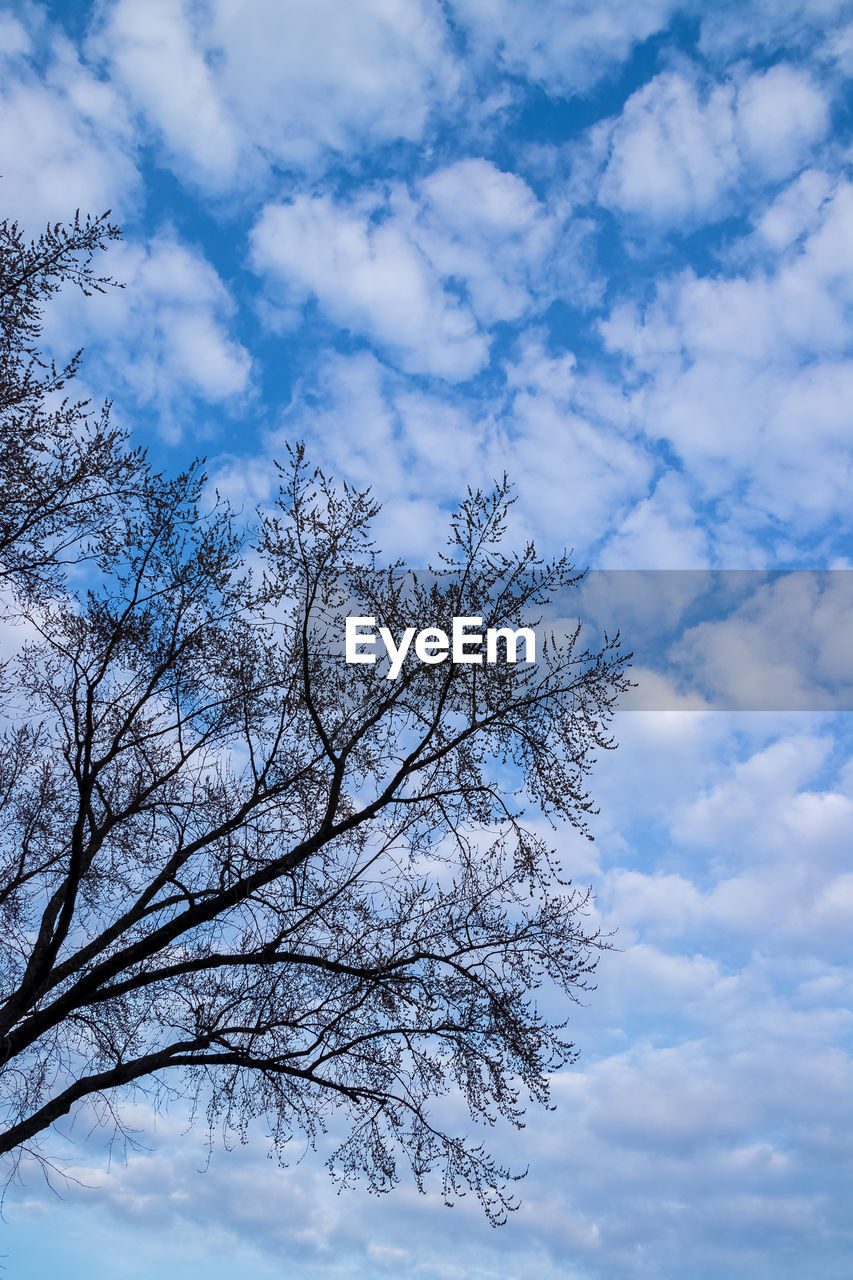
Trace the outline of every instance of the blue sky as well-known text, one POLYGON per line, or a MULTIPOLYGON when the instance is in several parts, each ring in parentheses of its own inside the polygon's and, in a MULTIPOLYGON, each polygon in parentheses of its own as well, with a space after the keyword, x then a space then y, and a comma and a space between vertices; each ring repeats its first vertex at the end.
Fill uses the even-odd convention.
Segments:
MULTIPOLYGON (((384 507, 378 534, 387 551, 422 563, 440 542, 444 515, 464 489, 509 471, 518 489, 514 536, 606 569, 849 569, 853 307, 853 5, 830 0, 681 4, 674 0, 250 0, 106 0, 102 3, 7 4, 0 13, 0 185, 5 209, 35 230, 47 219, 110 207, 126 231, 107 266, 128 288, 90 299, 62 294, 48 316, 48 339, 58 355, 86 344, 82 384, 170 469, 202 453, 218 486, 248 509, 268 501, 283 441, 305 437, 313 458, 341 478, 373 486, 384 507)), ((849 1276, 850 1239, 853 746, 847 717, 818 709, 807 680, 816 655, 836 676, 850 654, 844 593, 801 577, 763 587, 725 626, 690 633, 679 652, 682 669, 726 676, 743 704, 763 680, 802 678, 792 713, 723 712, 660 673, 660 706, 619 716, 620 750, 600 761, 595 845, 557 835, 577 881, 595 885, 601 926, 619 931, 588 1006, 572 1011, 580 1062, 554 1081, 558 1109, 495 1141, 516 1167, 529 1166, 521 1210, 496 1234, 467 1200, 451 1210, 406 1188, 380 1200, 333 1191, 318 1152, 281 1171, 267 1159, 263 1139, 211 1162, 178 1109, 158 1122, 132 1109, 142 1145, 111 1161, 79 1124, 77 1146, 57 1145, 81 1179, 55 1199, 31 1172, 6 1200, 8 1271, 26 1280, 56 1269, 71 1280, 134 1280, 157 1271, 191 1277, 416 1277, 420 1280, 706 1280, 849 1276)))

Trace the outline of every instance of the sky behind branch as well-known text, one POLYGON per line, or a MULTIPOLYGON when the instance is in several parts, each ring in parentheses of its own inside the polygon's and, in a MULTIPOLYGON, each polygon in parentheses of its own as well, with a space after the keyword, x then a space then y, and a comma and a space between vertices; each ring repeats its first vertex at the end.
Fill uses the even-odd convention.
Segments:
MULTIPOLYGON (((82 387, 170 469, 204 453, 216 484, 246 510, 267 501, 285 441, 304 438, 315 461, 380 498, 379 544, 419 564, 438 548, 453 500, 507 470, 518 488, 514 536, 598 569, 850 569, 853 369, 853 4, 830 0, 695 4, 658 0, 251 0, 105 0, 101 3, 8 3, 0 13, 0 192, 5 210, 35 232, 47 220, 109 208, 126 229, 107 266, 128 288, 88 299, 66 292, 48 313, 48 342, 60 358, 86 345, 82 387)), ((84 1184, 55 1201, 31 1175, 7 1202, 9 1269, 24 1280, 58 1267, 69 1280, 133 1280, 156 1272, 203 1276, 549 1280, 770 1280, 849 1277, 850 1229, 844 1210, 851 1173, 851 967, 853 791, 850 726, 845 715, 710 712, 700 699, 665 690, 673 711, 625 713, 593 784, 601 807, 592 847, 556 833, 577 881, 595 885, 601 926, 619 931, 588 1007, 571 1011, 581 1061, 554 1081, 558 1110, 497 1141, 516 1166, 530 1165, 521 1211, 495 1236, 466 1202, 451 1211, 406 1189, 380 1201, 330 1188, 319 1155, 279 1172, 266 1160, 263 1139, 197 1173, 206 1156, 177 1111, 154 1131, 140 1110, 145 1145, 105 1173, 107 1155, 81 1137, 72 1159, 84 1184)), ((780 618, 800 620, 803 665, 815 649, 849 652, 849 614, 821 593, 789 587, 741 616, 740 651, 719 634, 693 635, 680 660, 737 677, 748 650, 766 677, 780 618)))

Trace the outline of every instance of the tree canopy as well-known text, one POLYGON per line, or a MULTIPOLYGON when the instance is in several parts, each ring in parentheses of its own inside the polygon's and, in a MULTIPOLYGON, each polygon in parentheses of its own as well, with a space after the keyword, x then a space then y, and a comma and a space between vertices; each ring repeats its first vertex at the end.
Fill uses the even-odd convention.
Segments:
POLYGON ((5 471, 0 566, 7 585, 7 625, 24 621, 18 651, 5 668, 8 694, 0 753, 3 822, 0 837, 0 1035, 4 1121, 0 1153, 43 1152, 44 1132, 84 1100, 103 1100, 105 1122, 116 1123, 115 1090, 144 1089, 155 1103, 175 1094, 191 1098, 212 1126, 240 1135, 260 1116, 280 1152, 294 1133, 314 1138, 331 1112, 348 1117, 348 1134, 329 1161, 336 1175, 388 1190, 408 1168, 420 1187, 438 1170, 448 1199, 472 1187, 495 1222, 512 1203, 504 1170, 477 1139, 446 1130, 435 1117, 435 1098, 456 1093, 474 1120, 519 1122, 526 1102, 548 1103, 548 1074, 575 1056, 565 1032, 536 1006, 544 982, 574 1001, 587 989, 602 940, 587 922, 588 893, 568 883, 553 850, 526 815, 538 812, 585 831, 592 804, 586 783, 627 678, 618 636, 587 650, 579 633, 546 645, 537 663, 479 665, 405 663, 397 680, 386 680, 383 666, 343 662, 345 616, 370 615, 395 632, 476 614, 490 627, 515 626, 580 580, 568 557, 542 562, 532 545, 508 551, 509 483, 466 493, 428 573, 384 562, 370 539, 377 501, 312 469, 299 445, 281 463, 278 502, 246 522, 214 493, 198 465, 173 478, 155 474, 103 413, 54 399, 78 368, 79 354, 59 373, 37 351, 41 306, 63 279, 97 289, 90 256, 117 233, 105 219, 77 221, 30 246, 5 223, 0 277, 5 471), (62 568, 69 559, 83 560, 85 589, 72 591, 62 568))

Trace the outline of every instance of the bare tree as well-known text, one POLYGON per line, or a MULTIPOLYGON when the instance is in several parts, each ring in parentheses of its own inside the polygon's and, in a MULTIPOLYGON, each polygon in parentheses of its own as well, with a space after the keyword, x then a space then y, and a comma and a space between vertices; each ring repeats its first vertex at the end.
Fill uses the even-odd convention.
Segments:
POLYGON ((129 449, 125 433, 111 425, 109 404, 95 412, 87 401, 69 400, 63 393, 80 368, 81 350, 60 367, 39 352, 43 304, 68 282, 89 294, 103 291, 117 282, 93 272, 93 257, 121 234, 105 215, 81 219, 78 213, 70 224, 53 223, 35 240, 28 239, 19 225, 7 219, 0 220, 0 583, 12 584, 30 594, 53 590, 61 580, 62 566, 83 556, 91 540, 99 537, 117 503, 134 487, 145 463, 140 451, 129 449))
POLYGON ((453 520, 439 567, 423 576, 380 565, 370 539, 374 500, 311 471, 298 447, 282 469, 278 509, 243 531, 195 469, 170 481, 140 470, 117 524, 97 540, 85 596, 41 595, 25 604, 31 637, 17 661, 0 761, 4 816, 0 838, 0 1040, 4 1121, 0 1147, 13 1165, 24 1149, 40 1156, 43 1132, 85 1100, 104 1100, 107 1119, 116 1089, 144 1089, 155 1103, 172 1093, 190 1097, 225 1134, 241 1134, 262 1115, 279 1152, 295 1132, 314 1139, 331 1111, 348 1117, 348 1135, 329 1162, 344 1182, 363 1174, 375 1190, 388 1190, 407 1165, 419 1186, 438 1169, 447 1198, 472 1187, 495 1222, 511 1207, 507 1174, 478 1142, 445 1130, 435 1117, 434 1099, 455 1090, 475 1120, 519 1122, 526 1101, 548 1099, 548 1073, 575 1055, 562 1030, 537 1010, 536 991, 546 981, 575 1001, 587 987, 602 940, 587 924, 587 895, 566 883, 552 849, 522 821, 529 808, 584 830, 591 805, 585 783, 597 749, 611 747, 608 720, 627 679, 617 637, 588 652, 578 636, 547 647, 536 664, 405 664, 397 680, 386 679, 383 665, 346 665, 341 645, 346 614, 372 615, 396 634, 409 625, 449 627, 452 616, 482 615, 486 626, 514 625, 580 577, 565 557, 544 565, 530 545, 517 555, 503 552, 510 488, 468 493, 453 520))

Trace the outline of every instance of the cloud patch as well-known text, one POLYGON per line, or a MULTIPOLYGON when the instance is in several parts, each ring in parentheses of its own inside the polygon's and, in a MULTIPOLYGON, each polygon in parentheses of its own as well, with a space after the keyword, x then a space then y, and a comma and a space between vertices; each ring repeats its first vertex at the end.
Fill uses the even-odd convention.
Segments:
POLYGON ((554 292, 554 281, 547 281, 546 268, 558 246, 566 252, 561 274, 571 269, 576 243, 566 226, 571 210, 547 210, 523 180, 481 159, 466 159, 432 173, 410 191, 402 185, 340 201, 328 195, 297 195, 287 202, 266 205, 251 235, 253 267, 282 285, 286 303, 293 306, 314 298, 332 323, 368 338, 408 373, 423 373, 458 382, 483 370, 489 359, 490 329, 500 321, 516 321, 547 304, 554 292))
POLYGON ((260 181, 268 165, 313 169, 332 153, 343 153, 359 146, 421 139, 434 106, 453 98, 459 80, 441 7, 432 0, 359 0, 346 5, 320 0, 306 6, 295 0, 259 0, 248 8, 231 0, 206 0, 201 4, 155 2, 141 7, 132 0, 117 0, 102 7, 100 24, 89 48, 102 60, 152 130, 159 135, 177 172, 189 162, 197 181, 217 189, 245 183, 248 173, 260 181))
POLYGON ((599 4, 575 0, 544 0, 534 6, 522 5, 513 0, 453 0, 454 15, 465 24, 482 58, 496 61, 511 74, 521 75, 543 86, 550 95, 570 97, 588 92, 596 82, 628 59, 636 45, 666 27, 679 7, 678 0, 602 0, 599 4))
POLYGON ((110 207, 119 218, 134 212, 141 198, 141 180, 137 165, 137 145, 126 104, 114 86, 95 76, 66 37, 34 20, 34 31, 7 13, 0 31, 4 80, 0 86, 0 183, 4 207, 36 234, 48 220, 66 219, 76 208, 99 213, 110 207), (44 64, 41 73, 36 71, 36 58, 44 64))
POLYGON ((195 402, 226 405, 248 391, 252 358, 230 331, 236 306, 216 271, 199 250, 184 243, 168 230, 144 244, 128 241, 111 250, 110 269, 127 287, 86 298, 67 290, 54 301, 47 317, 46 336, 54 349, 63 355, 62 338, 70 332, 88 349, 84 375, 90 387, 98 387, 97 396, 110 395, 125 409, 135 406, 156 412, 162 433, 173 440, 180 437, 182 412, 195 402))
POLYGON ((825 137, 829 123, 828 103, 823 92, 804 70, 783 63, 741 79, 700 87, 695 78, 679 70, 661 73, 630 97, 612 131, 609 157, 598 192, 601 204, 656 224, 674 227, 726 212, 736 185, 745 181, 752 186, 757 176, 769 182, 785 178, 804 162, 813 146, 825 137))

